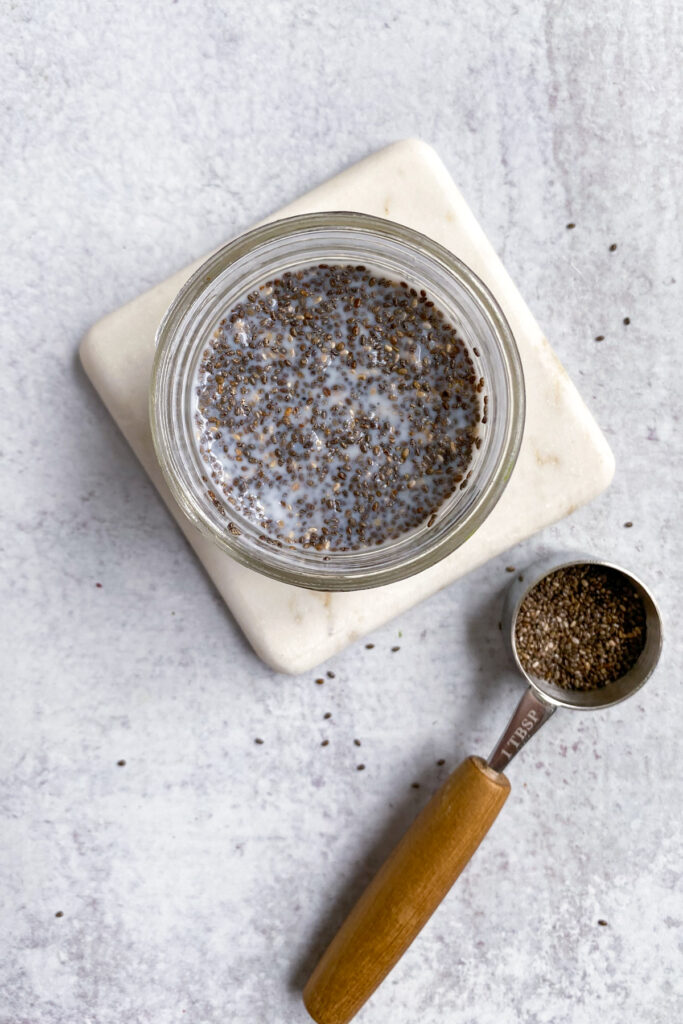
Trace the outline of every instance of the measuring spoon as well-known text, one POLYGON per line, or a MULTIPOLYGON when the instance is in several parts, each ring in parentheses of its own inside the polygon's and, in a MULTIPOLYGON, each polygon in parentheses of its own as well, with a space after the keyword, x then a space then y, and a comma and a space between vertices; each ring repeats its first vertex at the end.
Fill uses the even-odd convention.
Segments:
POLYGON ((495 820, 510 791, 510 784, 503 771, 515 755, 559 707, 587 710, 610 707, 636 692, 652 674, 660 654, 662 642, 661 617, 653 597, 641 581, 620 566, 582 554, 568 553, 542 560, 516 578, 506 595, 502 624, 504 636, 517 667, 529 685, 488 760, 472 755, 460 764, 423 809, 363 893, 323 955, 304 990, 304 1002, 309 1013, 318 1024, 348 1024, 401 957, 455 882, 495 820), (637 661, 625 675, 606 686, 590 690, 567 690, 524 671, 515 645, 515 629, 518 612, 528 593, 546 576, 559 569, 579 564, 608 568, 623 574, 635 587, 642 598, 646 615, 646 643, 637 661))

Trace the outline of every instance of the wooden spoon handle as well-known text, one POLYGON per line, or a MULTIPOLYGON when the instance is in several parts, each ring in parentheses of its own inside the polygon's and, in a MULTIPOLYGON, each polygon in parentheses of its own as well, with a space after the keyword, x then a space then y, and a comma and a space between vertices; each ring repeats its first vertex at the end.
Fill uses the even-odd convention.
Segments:
POLYGON ((394 966, 428 920, 466 865, 497 816, 510 790, 508 778, 488 767, 480 757, 468 757, 451 775, 421 812, 365 890, 325 952, 304 989, 304 1003, 309 1013, 318 1024, 347 1024, 354 1016, 394 966))

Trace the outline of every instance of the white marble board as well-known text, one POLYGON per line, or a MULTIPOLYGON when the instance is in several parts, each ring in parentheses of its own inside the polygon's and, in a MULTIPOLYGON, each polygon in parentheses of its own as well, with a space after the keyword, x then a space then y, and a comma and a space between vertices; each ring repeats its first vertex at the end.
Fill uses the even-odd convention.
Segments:
POLYGON ((295 588, 262 576, 234 562, 197 531, 178 510, 163 481, 154 455, 147 413, 147 398, 157 325, 173 297, 201 260, 96 323, 84 338, 79 352, 87 374, 172 512, 257 654, 274 669, 294 674, 304 672, 495 555, 587 503, 610 484, 615 462, 605 439, 435 150, 419 140, 406 140, 391 145, 346 170, 273 215, 269 220, 306 212, 349 209, 385 217, 423 231, 455 253, 485 281, 497 297, 512 327, 522 358, 527 390, 527 419, 520 457, 502 499, 477 533, 448 558, 411 579, 369 591, 346 593, 322 593, 295 588))

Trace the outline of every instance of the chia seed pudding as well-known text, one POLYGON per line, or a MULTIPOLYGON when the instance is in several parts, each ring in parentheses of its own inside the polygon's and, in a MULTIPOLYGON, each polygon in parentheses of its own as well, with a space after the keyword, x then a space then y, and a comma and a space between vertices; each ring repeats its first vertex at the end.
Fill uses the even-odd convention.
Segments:
POLYGON ((319 551, 348 552, 394 540, 423 525, 433 526, 444 503, 468 483, 475 450, 481 446, 488 405, 484 378, 479 376, 465 342, 425 292, 386 277, 367 266, 320 264, 273 278, 237 301, 215 330, 200 359, 195 376, 193 414, 207 493, 233 534, 241 531, 229 518, 232 508, 261 529, 261 540, 282 547, 314 548, 319 551))

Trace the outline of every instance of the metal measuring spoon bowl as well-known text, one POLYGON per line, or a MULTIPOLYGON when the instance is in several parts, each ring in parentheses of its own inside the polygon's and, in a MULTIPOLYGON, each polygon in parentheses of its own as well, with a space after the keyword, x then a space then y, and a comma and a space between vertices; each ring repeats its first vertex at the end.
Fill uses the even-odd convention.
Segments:
POLYGON ((526 680, 529 686, 487 762, 495 771, 503 771, 514 755, 534 734, 558 707, 587 710, 609 707, 626 699, 643 686, 656 667, 662 649, 662 623, 660 613, 654 598, 643 582, 631 572, 616 564, 584 553, 566 552, 540 560, 519 574, 507 591, 502 618, 503 635, 516 667, 526 680), (574 566, 597 566, 620 574, 634 587, 642 600, 645 612, 645 644, 635 663, 624 675, 612 682, 589 689, 567 689, 528 672, 521 662, 516 642, 517 617, 526 598, 542 580, 559 570, 574 566))

